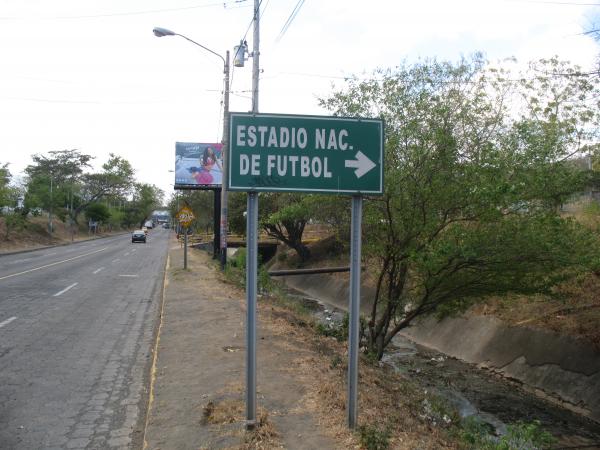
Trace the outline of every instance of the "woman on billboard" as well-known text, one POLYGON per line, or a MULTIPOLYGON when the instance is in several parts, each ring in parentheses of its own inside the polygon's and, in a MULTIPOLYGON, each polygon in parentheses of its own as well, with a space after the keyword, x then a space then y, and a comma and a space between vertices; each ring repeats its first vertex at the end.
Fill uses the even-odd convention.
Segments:
POLYGON ((222 167, 221 163, 217 157, 213 148, 209 146, 204 151, 200 159, 201 166, 199 171, 196 171, 193 175, 196 180, 198 184, 213 184, 214 179, 211 173, 215 165, 222 173, 222 167))

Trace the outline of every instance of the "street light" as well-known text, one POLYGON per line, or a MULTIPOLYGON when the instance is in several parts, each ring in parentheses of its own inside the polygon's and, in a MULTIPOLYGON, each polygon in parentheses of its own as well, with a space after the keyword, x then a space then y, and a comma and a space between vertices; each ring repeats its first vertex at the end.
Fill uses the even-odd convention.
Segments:
POLYGON ((161 27, 155 27, 153 30, 154 35, 158 37, 171 36, 179 36, 209 52, 217 56, 223 61, 224 67, 224 106, 222 148, 222 184, 220 192, 221 196, 220 203, 220 210, 219 241, 221 269, 224 269, 226 263, 227 253, 227 222, 228 210, 226 185, 227 187, 228 167, 227 154, 229 143, 229 123, 228 119, 229 111, 229 90, 230 66, 229 62, 230 56, 229 51, 226 52, 225 58, 214 51, 191 39, 183 35, 161 27))

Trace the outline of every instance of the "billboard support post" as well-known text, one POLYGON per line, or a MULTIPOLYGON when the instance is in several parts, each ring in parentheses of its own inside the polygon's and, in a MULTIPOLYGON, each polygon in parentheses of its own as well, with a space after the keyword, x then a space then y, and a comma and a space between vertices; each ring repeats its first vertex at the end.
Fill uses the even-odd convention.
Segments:
POLYGON ((184 228, 184 270, 187 270, 187 260, 188 242, 188 228, 186 225, 184 228))
POLYGON ((213 213, 213 259, 217 259, 219 257, 220 235, 220 228, 221 202, 221 196, 222 188, 214 189, 214 193, 213 204, 214 202, 213 213))

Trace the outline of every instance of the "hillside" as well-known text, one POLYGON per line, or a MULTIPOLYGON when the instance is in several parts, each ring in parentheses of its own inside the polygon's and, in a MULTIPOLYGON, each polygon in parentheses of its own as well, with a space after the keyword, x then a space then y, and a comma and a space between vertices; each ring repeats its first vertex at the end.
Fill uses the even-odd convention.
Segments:
MULTIPOLYGON (((71 242, 71 231, 68 225, 57 219, 53 220, 54 228, 54 232, 51 237, 47 230, 47 217, 31 217, 22 230, 11 230, 7 240, 6 235, 6 227, 4 218, 0 216, 0 254, 14 251, 38 248, 48 246, 66 244, 71 242)), ((86 226, 74 227, 73 240, 75 241, 89 239, 90 237, 86 226)), ((100 231, 99 235, 109 234, 106 231, 100 231)))

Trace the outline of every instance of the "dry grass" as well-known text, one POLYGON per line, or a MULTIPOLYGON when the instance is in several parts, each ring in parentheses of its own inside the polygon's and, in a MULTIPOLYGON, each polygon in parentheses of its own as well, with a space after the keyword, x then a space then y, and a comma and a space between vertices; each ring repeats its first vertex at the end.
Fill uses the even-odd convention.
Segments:
POLYGON ((217 403, 210 401, 203 407, 203 416, 202 423, 203 425, 212 424, 227 424, 237 422, 243 416, 244 404, 238 400, 227 399, 217 403))
POLYGON ((279 434, 268 418, 268 413, 264 410, 259 409, 257 424, 252 430, 246 432, 245 437, 245 443, 240 448, 240 450, 253 449, 263 449, 284 448, 284 447, 279 439, 279 434))
MULTIPOLYGON (((232 447, 228 450, 259 450, 266 449, 283 448, 279 434, 270 420, 268 413, 264 408, 259 407, 257 414, 257 422, 254 428, 249 430, 236 429, 233 433, 224 433, 241 436, 243 444, 232 447)), ((209 401, 203 408, 203 412, 202 425, 213 425, 220 426, 244 423, 244 418, 245 403, 240 399, 225 399, 221 401, 209 401)))
POLYGON ((506 323, 517 326, 524 326, 552 331, 588 341, 596 348, 600 350, 600 329, 598 325, 600 321, 600 277, 594 274, 588 274, 562 284, 556 288, 556 295, 552 297, 539 295, 535 296, 510 296, 501 298, 495 297, 473 307, 472 311, 478 314, 495 316, 506 323))
MULTIPOLYGON (((276 299, 266 297, 259 306, 261 316, 269 316, 268 325, 271 332, 289 340, 290 350, 294 350, 298 355, 293 366, 294 375, 301 380, 306 389, 306 394, 298 409, 309 412, 315 416, 325 433, 338 443, 338 448, 361 448, 359 435, 347 428, 346 407, 347 345, 332 338, 316 335, 313 328, 305 326, 306 318, 294 316, 299 313, 288 311, 278 305, 276 299)), ((390 449, 433 449, 458 448, 458 444, 447 434, 446 425, 425 415, 423 406, 426 399, 435 402, 432 397, 411 381, 361 356, 359 372, 359 425, 366 425, 390 432, 390 449)))

